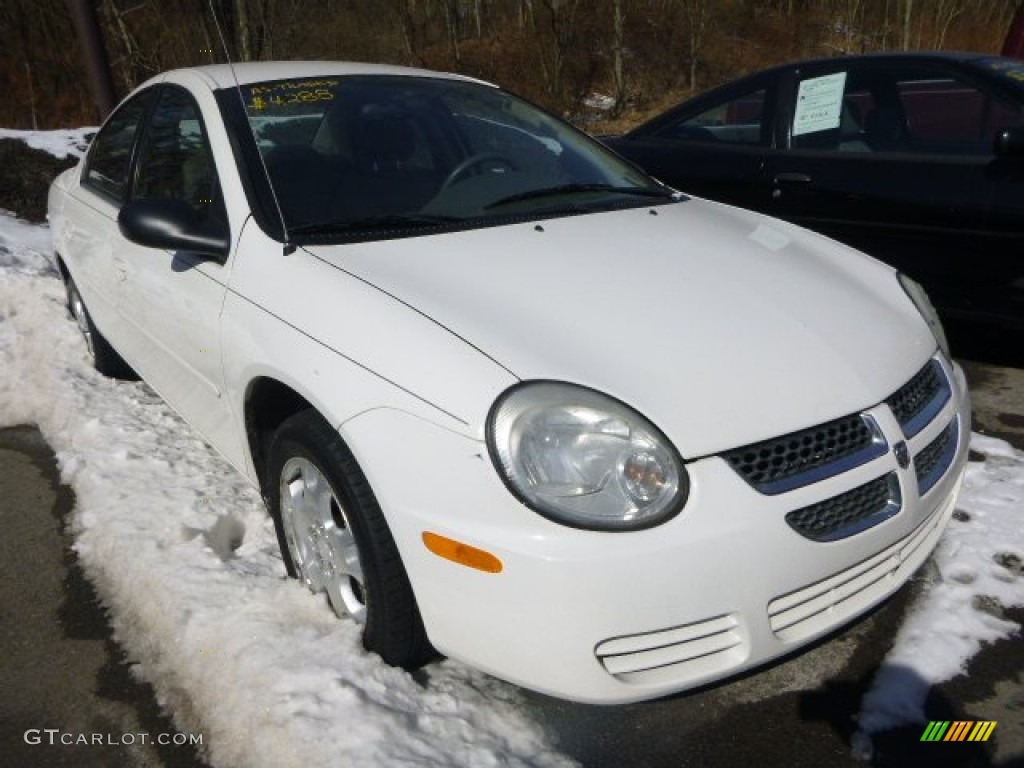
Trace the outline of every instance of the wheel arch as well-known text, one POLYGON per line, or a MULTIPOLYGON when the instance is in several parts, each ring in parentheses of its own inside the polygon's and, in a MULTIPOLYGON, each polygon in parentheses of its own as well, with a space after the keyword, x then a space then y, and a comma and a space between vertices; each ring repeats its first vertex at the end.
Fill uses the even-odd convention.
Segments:
POLYGON ((244 398, 244 423, 248 450, 261 491, 265 491, 266 468, 271 438, 280 425, 292 415, 308 409, 320 412, 307 398, 287 384, 271 376, 263 375, 251 380, 247 386, 244 398))

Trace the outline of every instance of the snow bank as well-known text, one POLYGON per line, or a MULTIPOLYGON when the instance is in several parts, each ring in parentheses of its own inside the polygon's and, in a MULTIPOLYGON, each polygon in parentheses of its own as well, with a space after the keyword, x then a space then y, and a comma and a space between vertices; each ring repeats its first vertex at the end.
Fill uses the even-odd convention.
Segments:
POLYGON ((74 488, 77 499, 72 523, 81 564, 111 613, 115 635, 142 678, 153 684, 160 703, 183 732, 202 733, 207 758, 213 765, 278 768, 341 765, 557 766, 571 763, 556 753, 543 728, 523 709, 517 689, 451 661, 435 664, 416 677, 387 666, 363 650, 356 626, 336 619, 325 602, 285 576, 270 521, 256 492, 203 442, 143 383, 115 383, 98 376, 89 365, 77 330, 65 312, 62 286, 46 255, 47 231, 3 215, 0 230, 0 425, 37 422, 57 455, 63 479, 74 488))
POLYGON ((0 128, 0 139, 19 139, 25 141, 30 147, 48 152, 58 158, 62 159, 70 155, 74 157, 80 157, 87 147, 92 135, 99 130, 95 127, 41 131, 21 130, 0 128))

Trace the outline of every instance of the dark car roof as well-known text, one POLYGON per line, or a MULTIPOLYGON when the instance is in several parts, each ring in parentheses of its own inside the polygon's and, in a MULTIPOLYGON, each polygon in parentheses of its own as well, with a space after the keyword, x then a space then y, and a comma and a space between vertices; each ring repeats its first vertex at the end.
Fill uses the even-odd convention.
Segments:
POLYGON ((961 63, 990 58, 1000 58, 996 55, 976 52, 920 51, 901 51, 899 52, 876 52, 809 59, 788 62, 753 72, 727 82, 711 90, 727 86, 740 81, 772 73, 806 67, 829 66, 841 62, 857 63, 862 62, 895 62, 899 61, 916 62, 928 61, 961 63))

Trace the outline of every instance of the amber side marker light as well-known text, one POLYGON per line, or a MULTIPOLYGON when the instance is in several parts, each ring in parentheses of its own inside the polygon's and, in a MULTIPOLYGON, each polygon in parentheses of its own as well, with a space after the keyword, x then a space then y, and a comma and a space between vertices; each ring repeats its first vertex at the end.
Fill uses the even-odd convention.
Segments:
POLYGON ((503 569, 502 563, 497 557, 485 551, 431 532, 424 532, 422 535, 423 541, 428 550, 440 557, 468 567, 490 573, 500 573, 503 569))

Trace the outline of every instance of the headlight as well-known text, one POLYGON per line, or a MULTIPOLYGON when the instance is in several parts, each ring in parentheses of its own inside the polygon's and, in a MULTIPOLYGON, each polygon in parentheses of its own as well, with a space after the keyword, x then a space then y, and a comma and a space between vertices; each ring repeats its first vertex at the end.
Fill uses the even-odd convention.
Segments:
POLYGON ((918 283, 902 273, 898 273, 898 278, 902 287, 908 296, 915 305, 930 328, 940 348, 946 357, 950 358, 949 346, 942 325, 934 308, 923 287, 918 283))
POLYGON ((658 525, 678 513, 688 494, 688 476, 674 447, 650 422, 618 401, 583 387, 555 382, 533 382, 514 387, 501 396, 491 410, 487 427, 488 448, 494 463, 510 490, 523 502, 541 514, 563 524, 595 530, 633 530, 658 525))

